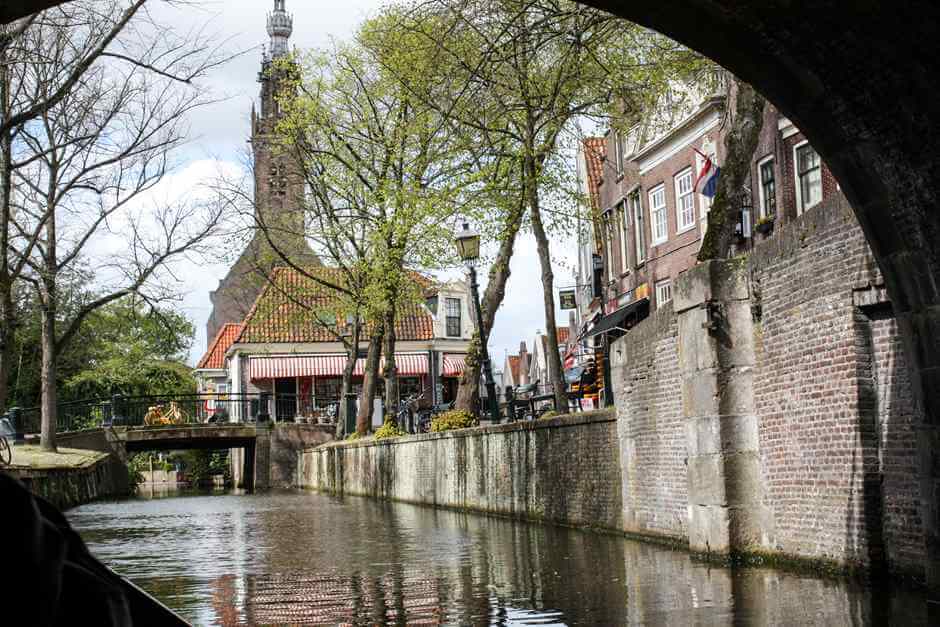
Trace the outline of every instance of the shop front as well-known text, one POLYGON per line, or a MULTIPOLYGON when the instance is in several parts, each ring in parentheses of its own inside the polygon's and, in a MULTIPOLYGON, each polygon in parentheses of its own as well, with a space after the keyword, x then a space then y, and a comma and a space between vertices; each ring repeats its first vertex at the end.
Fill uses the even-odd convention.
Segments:
MULTIPOLYGON (((273 395, 273 405, 277 421, 289 421, 299 419, 319 419, 336 416, 341 398, 342 377, 347 357, 341 354, 324 355, 277 355, 251 356, 248 360, 248 377, 253 387, 262 392, 273 395)), ((427 398, 431 388, 428 353, 416 354, 397 354, 395 358, 399 384, 399 394, 401 398, 424 392, 427 398)), ((365 358, 357 359, 352 381, 353 387, 352 392, 358 394, 362 387, 365 364, 365 358)), ((377 382, 377 397, 382 398, 384 394, 384 378, 377 382)))

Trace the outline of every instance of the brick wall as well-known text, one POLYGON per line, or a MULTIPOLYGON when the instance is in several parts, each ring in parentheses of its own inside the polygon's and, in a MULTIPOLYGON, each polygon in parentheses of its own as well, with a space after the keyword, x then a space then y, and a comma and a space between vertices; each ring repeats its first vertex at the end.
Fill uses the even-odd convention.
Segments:
MULTIPOLYGON (((903 351, 883 281, 849 205, 840 194, 834 194, 814 208, 784 224, 745 258, 754 322, 753 402, 758 428, 761 511, 769 513, 762 521, 762 548, 791 556, 822 558, 847 565, 878 566, 886 561, 889 569, 919 577, 923 571, 924 539, 921 526, 916 458, 916 425, 921 418, 914 404, 903 351)), ((689 408, 682 405, 678 367, 679 353, 692 345, 678 333, 672 308, 655 312, 612 345, 612 357, 622 475, 623 529, 634 532, 677 538, 689 536, 688 458, 685 429, 693 427, 689 408)), ((692 325, 688 333, 707 333, 692 325)), ((719 386, 716 394, 729 394, 719 386)))
POLYGON ((864 317, 868 321, 873 361, 872 375, 876 385, 876 399, 878 410, 878 432, 881 461, 884 476, 882 486, 884 521, 883 531, 889 565, 896 571, 917 571, 923 557, 923 536, 919 508, 920 493, 917 479, 916 422, 921 418, 915 407, 906 361, 896 323, 889 311, 872 311, 864 317))
POLYGON ((620 529, 620 475, 616 423, 612 412, 601 411, 564 417, 379 441, 334 443, 302 452, 301 471, 302 487, 514 516, 523 518, 614 529, 620 529))
POLYGON ((793 554, 867 565, 879 562, 886 552, 892 569, 916 571, 923 540, 918 516, 913 424, 916 419, 899 338, 879 273, 850 207, 841 195, 835 195, 793 221, 757 247, 749 257, 753 290, 760 306, 754 396, 760 423, 760 447, 766 504, 773 512, 770 548, 793 554), (873 319, 866 312, 879 312, 873 319))
POLYGON ((612 378, 618 415, 618 428, 622 477, 623 527, 628 532, 685 538, 687 532, 688 500, 686 448, 677 347, 677 321, 670 305, 653 313, 624 337, 616 341, 611 348, 612 378))

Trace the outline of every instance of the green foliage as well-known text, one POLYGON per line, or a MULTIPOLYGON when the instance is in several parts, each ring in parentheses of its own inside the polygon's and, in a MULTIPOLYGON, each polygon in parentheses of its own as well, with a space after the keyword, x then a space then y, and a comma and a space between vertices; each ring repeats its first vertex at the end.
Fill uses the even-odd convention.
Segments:
POLYGON ((465 410, 454 409, 440 414, 432 419, 431 428, 431 432, 440 432, 477 426, 477 421, 473 414, 465 410))
MULTIPOLYGON (((187 393, 195 391, 195 383, 186 361, 194 333, 194 326, 185 316, 169 309, 149 308, 132 298, 124 298, 98 309, 87 317, 74 338, 59 355, 56 371, 60 402, 121 394, 132 395, 187 393)), ((17 292, 18 312, 22 323, 15 330, 13 344, 14 359, 10 374, 10 405, 35 406, 39 399, 41 355, 40 346, 41 332, 39 311, 31 292, 24 289, 17 292)), ((60 295, 63 319, 74 317, 76 311, 96 294, 87 288, 88 277, 79 275, 64 283, 60 295)), ((100 416, 93 413, 72 418, 73 422, 86 426, 100 425, 100 416)))
POLYGON ((393 438, 402 436, 407 434, 404 430, 400 429, 398 425, 391 419, 386 419, 382 426, 374 432, 374 439, 379 440, 389 438, 393 438))
POLYGON ((185 473, 191 483, 197 485, 209 482, 213 475, 223 475, 226 482, 231 481, 231 475, 228 450, 188 450, 174 453, 172 458, 181 462, 185 473))
POLYGON ((128 456, 127 465, 131 485, 134 486, 144 481, 144 472, 150 470, 149 461, 150 453, 133 453, 128 456))
POLYGON ((353 432, 348 435, 345 438, 346 441, 355 441, 360 439, 363 437, 357 432, 353 432))
POLYGON ((541 419, 547 419, 556 417, 560 415, 557 411, 553 410, 548 410, 538 417, 541 419))

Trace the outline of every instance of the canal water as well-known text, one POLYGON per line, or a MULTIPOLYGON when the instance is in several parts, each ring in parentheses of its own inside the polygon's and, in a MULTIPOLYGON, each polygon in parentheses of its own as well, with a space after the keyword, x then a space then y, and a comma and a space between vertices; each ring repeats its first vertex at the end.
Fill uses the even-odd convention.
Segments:
POLYGON ((100 502, 71 509, 67 515, 95 555, 198 625, 283 624, 628 625, 810 625, 927 624, 923 596, 909 590, 878 586, 877 591, 857 584, 761 568, 731 569, 711 567, 693 560, 685 553, 605 534, 352 497, 336 498, 296 490, 256 495, 157 493, 117 502, 100 502))

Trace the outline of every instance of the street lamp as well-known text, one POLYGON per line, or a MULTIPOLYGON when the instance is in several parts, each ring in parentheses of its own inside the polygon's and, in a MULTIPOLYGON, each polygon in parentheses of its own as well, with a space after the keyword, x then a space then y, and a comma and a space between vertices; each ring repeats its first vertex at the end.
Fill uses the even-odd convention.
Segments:
POLYGON ((462 229, 458 231, 455 237, 455 243, 458 254, 468 269, 470 280, 471 295, 475 309, 476 327, 480 342, 480 355, 484 378, 490 417, 494 423, 498 423, 500 418, 495 386, 492 373, 492 368, 482 330, 482 314, 475 266, 480 256, 480 235, 469 227, 469 223, 463 223, 462 229))

